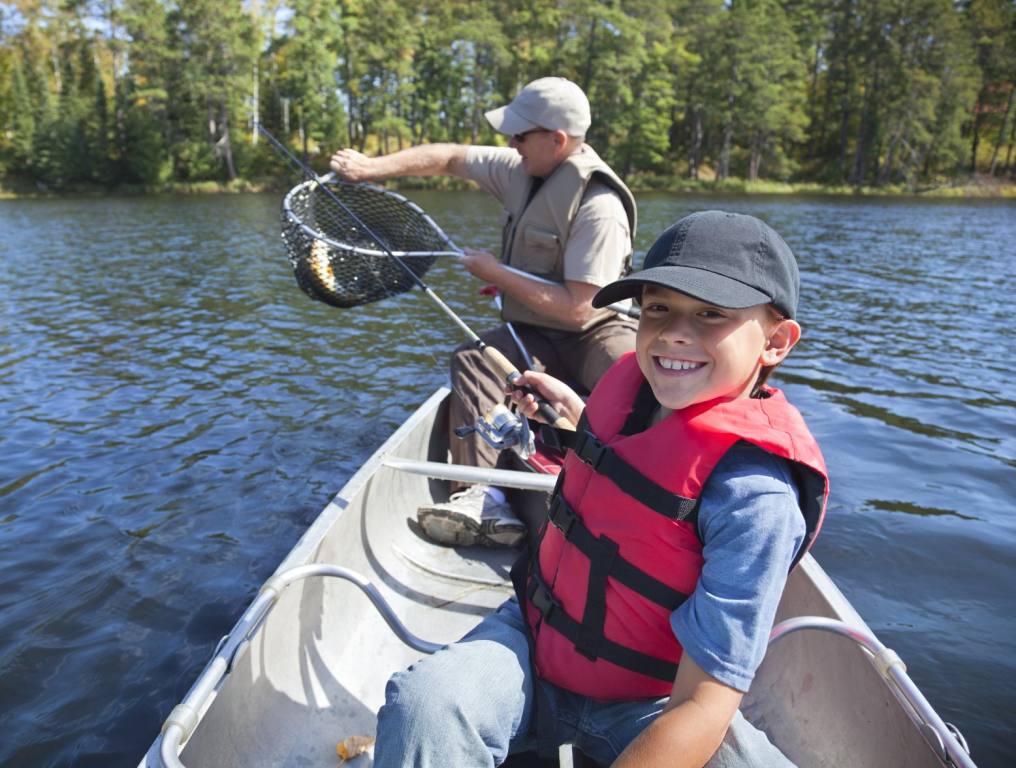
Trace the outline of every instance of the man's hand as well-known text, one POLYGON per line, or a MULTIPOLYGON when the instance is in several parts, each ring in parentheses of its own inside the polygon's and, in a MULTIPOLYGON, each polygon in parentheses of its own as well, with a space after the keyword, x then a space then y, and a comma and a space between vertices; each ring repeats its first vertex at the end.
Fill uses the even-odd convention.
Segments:
POLYGON ((371 180, 375 177, 371 171, 372 158, 352 149, 343 149, 334 153, 330 160, 330 167, 339 177, 347 181, 356 182, 371 180))
POLYGON ((461 260, 466 269, 474 276, 480 279, 497 284, 496 276, 498 272, 499 260, 489 252, 471 249, 465 249, 461 260))

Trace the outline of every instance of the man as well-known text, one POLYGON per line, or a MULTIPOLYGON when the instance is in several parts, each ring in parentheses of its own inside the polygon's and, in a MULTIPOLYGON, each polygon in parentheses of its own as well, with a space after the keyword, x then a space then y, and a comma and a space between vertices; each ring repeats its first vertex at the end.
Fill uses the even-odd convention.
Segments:
MULTIPOLYGON (((594 309, 590 301, 599 289, 630 270, 636 220, 635 201, 629 189, 583 140, 591 121, 588 99, 578 86, 562 77, 545 77, 527 84, 509 104, 484 115, 496 131, 510 136, 509 148, 440 144, 422 145, 373 159, 351 149, 340 150, 331 157, 331 169, 349 181, 379 180, 400 176, 450 175, 474 181, 504 206, 501 259, 483 251, 467 250, 462 262, 472 275, 497 287, 503 296, 503 320, 512 324, 530 355, 552 375, 575 382, 588 392, 617 358, 634 349, 635 324, 610 311, 594 309), (519 273, 518 269, 544 279, 539 282, 519 273)), ((526 527, 513 515, 500 489, 476 485, 452 494, 450 501, 420 508, 417 518, 426 534, 440 544, 510 546, 521 542, 526 527)), ((470 423, 504 398, 504 382, 484 364, 481 353, 468 343, 455 350, 451 362, 452 390, 450 428, 470 423)), ((450 437, 453 462, 485 467, 494 466, 498 452, 474 435, 464 439, 450 437)), ((527 366, 506 325, 484 335, 483 341, 504 353, 521 370, 527 366)))

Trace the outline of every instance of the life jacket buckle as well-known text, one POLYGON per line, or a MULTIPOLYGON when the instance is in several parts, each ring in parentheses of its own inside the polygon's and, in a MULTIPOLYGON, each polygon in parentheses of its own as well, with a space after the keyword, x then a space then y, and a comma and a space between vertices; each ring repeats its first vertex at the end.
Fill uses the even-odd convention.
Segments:
POLYGON ((577 456, 594 470, 598 472, 600 464, 611 449, 600 441, 591 433, 585 430, 575 450, 577 456))
POLYGON ((578 519, 577 516, 563 497, 559 493, 554 496, 549 509, 548 518, 551 523, 560 530, 566 539, 568 539, 571 531, 578 519))
POLYGON ((528 596, 531 605, 537 609, 545 620, 549 620, 550 616, 561 607, 559 602, 541 581, 534 577, 528 590, 528 596))

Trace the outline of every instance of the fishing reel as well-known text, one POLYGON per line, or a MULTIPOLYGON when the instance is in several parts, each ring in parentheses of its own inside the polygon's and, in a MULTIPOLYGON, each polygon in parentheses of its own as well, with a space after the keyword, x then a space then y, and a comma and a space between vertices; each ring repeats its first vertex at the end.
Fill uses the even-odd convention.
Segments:
POLYGON ((516 452, 522 459, 526 459, 535 453, 535 439, 526 417, 508 409, 504 404, 499 403, 473 424, 467 424, 453 429, 457 437, 464 438, 471 434, 476 433, 486 442, 498 451, 510 449, 516 452))

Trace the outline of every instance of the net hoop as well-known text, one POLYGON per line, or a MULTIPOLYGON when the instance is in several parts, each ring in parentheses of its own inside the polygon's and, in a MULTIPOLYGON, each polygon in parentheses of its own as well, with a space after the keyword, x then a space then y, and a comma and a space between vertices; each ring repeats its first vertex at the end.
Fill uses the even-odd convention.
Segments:
POLYGON ((292 188, 285 196, 282 206, 282 237, 299 286, 311 298, 344 308, 373 302, 411 289, 417 283, 393 257, 405 260, 405 265, 420 279, 439 256, 462 256, 461 251, 425 211, 404 196, 372 184, 352 184, 329 174, 319 179, 309 179, 292 188))
MULTIPOLYGON (((423 251, 417 250, 374 250, 360 247, 356 248, 357 252, 371 256, 392 256, 409 258, 431 256, 461 256, 463 252, 451 240, 435 221, 425 211, 412 201, 398 193, 367 182, 351 183, 337 179, 333 173, 320 177, 320 183, 333 187, 357 187, 388 198, 409 209, 424 220, 443 241, 446 247, 442 250, 423 251)), ((286 195, 282 203, 284 215, 303 230, 308 236, 320 240, 331 246, 340 248, 349 247, 347 243, 339 242, 303 222, 295 212, 293 206, 293 199, 305 190, 317 187, 318 181, 309 179, 291 189, 286 195)))

